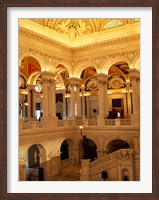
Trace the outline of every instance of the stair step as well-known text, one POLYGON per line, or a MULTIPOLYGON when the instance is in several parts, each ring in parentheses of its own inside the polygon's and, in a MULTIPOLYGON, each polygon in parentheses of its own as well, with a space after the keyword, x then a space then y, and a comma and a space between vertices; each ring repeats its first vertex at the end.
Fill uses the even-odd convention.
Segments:
POLYGON ((75 173, 63 171, 60 171, 60 173, 53 177, 55 178, 51 179, 54 181, 79 181, 80 179, 80 174, 79 173, 75 173))

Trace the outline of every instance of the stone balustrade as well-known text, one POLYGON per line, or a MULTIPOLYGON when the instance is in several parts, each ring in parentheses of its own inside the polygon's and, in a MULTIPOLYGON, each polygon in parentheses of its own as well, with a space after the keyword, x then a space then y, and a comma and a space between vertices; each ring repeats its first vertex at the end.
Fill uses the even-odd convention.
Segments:
MULTIPOLYGON (((54 121, 53 126, 49 121, 45 120, 47 121, 40 120, 42 121, 34 121, 36 120, 30 121, 22 121, 20 118, 19 123, 19 128, 20 132, 31 131, 35 131, 39 129, 43 130, 44 129, 48 129, 48 124, 49 126, 49 128, 52 130, 59 128, 76 127, 74 128, 81 126, 79 125, 83 125, 85 127, 96 127, 101 126, 101 124, 99 125, 97 119, 93 119, 75 120, 58 120, 54 121)), ((134 124, 131 119, 105 119, 102 127, 108 128, 112 127, 116 128, 117 127, 134 127, 134 124)))
POLYGON ((105 168, 109 168, 110 166, 108 165, 110 165, 114 166, 114 162, 116 162, 120 160, 121 165, 123 160, 125 164, 125 160, 127 160, 131 162, 129 163, 133 163, 130 161, 134 160, 136 156, 137 156, 140 154, 139 150, 129 149, 120 149, 112 153, 99 158, 97 160, 90 162, 90 159, 81 160, 80 178, 80 180, 87 180, 87 181, 91 180, 91 176, 92 178, 94 174, 100 173, 104 170, 108 170, 105 168))
POLYGON ((91 161, 90 168, 91 169, 92 169, 108 161, 115 159, 129 159, 133 158, 133 156, 137 155, 137 154, 136 150, 132 149, 121 149, 119 150, 118 150, 110 154, 104 155, 103 157, 99 158, 96 160, 92 162, 91 161))
POLYGON ((70 166, 72 163, 73 165, 73 159, 71 157, 70 159, 66 159, 61 161, 61 166, 62 168, 70 166))

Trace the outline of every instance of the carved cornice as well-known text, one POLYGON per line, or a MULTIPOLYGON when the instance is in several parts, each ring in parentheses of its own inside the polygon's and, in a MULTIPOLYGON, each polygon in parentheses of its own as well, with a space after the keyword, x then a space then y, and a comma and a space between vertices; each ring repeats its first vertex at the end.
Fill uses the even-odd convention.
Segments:
POLYGON ((116 37, 117 38, 106 39, 102 41, 100 41, 94 42, 90 44, 86 44, 75 47, 72 47, 68 45, 58 41, 51 39, 40 34, 34 32, 25 28, 20 27, 20 33, 24 33, 44 42, 49 44, 56 45, 56 47, 60 47, 69 50, 71 49, 72 51, 76 50, 80 50, 97 47, 101 47, 107 45, 107 46, 111 45, 115 45, 116 44, 130 42, 128 41, 140 40, 140 34, 138 33, 136 33, 124 36, 116 37))
POLYGON ((138 54, 139 56, 140 51, 141 50, 137 49, 133 51, 128 51, 120 53, 113 53, 110 55, 106 55, 104 54, 106 53, 100 52, 100 57, 99 54, 88 55, 84 56, 78 56, 80 57, 76 56, 77 57, 73 58, 72 63, 74 66, 81 62, 82 63, 94 63, 98 66, 99 66, 104 62, 110 60, 114 58, 120 57, 124 57, 128 59, 131 63, 138 54))
POLYGON ((40 34, 34 32, 25 28, 20 27, 20 28, 19 30, 20 34, 25 34, 35 38, 46 43, 51 44, 57 47, 61 46, 59 47, 64 48, 68 50, 69 50, 69 46, 62 43, 58 42, 55 40, 53 40, 40 34))

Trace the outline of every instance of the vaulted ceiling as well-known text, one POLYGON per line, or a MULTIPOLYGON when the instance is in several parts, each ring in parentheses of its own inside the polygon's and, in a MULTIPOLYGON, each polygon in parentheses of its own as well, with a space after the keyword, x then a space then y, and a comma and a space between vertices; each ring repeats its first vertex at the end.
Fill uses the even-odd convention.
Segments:
POLYGON ((47 27, 51 30, 53 30, 62 35, 72 39, 82 37, 82 36, 91 34, 95 32, 100 32, 115 28, 117 28, 123 26, 127 24, 131 24, 139 22, 139 19, 32 19, 30 20, 44 27, 47 27))
POLYGON ((39 34, 44 37, 52 40, 71 48, 75 47, 79 47, 81 46, 104 41, 117 38, 123 37, 127 37, 128 35, 135 34, 140 32, 140 19, 119 19, 121 18, 115 19, 100 19, 83 19, 85 18, 77 19, 49 19, 41 18, 43 19, 36 18, 38 19, 29 18, 31 19, 20 19, 19 21, 19 25, 21 29, 28 30, 39 35, 39 34))

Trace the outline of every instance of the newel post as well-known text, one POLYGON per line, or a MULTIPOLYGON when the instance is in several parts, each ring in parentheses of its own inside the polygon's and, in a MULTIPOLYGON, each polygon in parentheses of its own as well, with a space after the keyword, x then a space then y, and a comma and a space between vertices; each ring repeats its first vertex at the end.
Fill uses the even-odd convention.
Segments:
POLYGON ((90 181, 91 177, 90 172, 90 160, 92 159, 81 159, 81 163, 80 176, 80 180, 83 181, 90 181))

